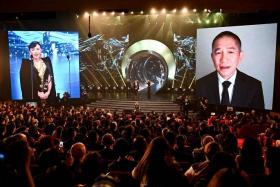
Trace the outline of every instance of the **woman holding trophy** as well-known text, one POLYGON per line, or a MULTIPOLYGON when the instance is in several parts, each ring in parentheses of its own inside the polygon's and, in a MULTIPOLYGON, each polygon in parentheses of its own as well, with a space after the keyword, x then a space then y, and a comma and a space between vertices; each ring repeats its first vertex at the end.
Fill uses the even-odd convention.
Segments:
POLYGON ((42 50, 41 45, 38 41, 34 41, 29 44, 28 48, 29 48, 30 59, 23 59, 22 62, 20 72, 20 77, 22 94, 22 98, 25 100, 37 101, 40 100, 55 100, 56 96, 55 86, 53 74, 53 70, 50 57, 42 58, 42 50))

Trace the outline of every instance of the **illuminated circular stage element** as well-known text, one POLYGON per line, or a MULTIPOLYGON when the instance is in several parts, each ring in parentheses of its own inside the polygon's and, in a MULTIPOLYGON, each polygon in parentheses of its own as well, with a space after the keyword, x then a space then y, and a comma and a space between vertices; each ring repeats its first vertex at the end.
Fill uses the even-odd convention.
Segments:
POLYGON ((154 40, 146 39, 148 40, 142 40, 135 43, 128 48, 126 52, 122 61, 121 68, 122 74, 124 78, 133 81, 137 80, 140 84, 140 91, 147 87, 146 83, 149 79, 152 83, 152 92, 154 93, 161 89, 166 82, 167 79, 173 80, 175 75, 176 66, 175 61, 173 54, 169 48, 161 42, 154 40))

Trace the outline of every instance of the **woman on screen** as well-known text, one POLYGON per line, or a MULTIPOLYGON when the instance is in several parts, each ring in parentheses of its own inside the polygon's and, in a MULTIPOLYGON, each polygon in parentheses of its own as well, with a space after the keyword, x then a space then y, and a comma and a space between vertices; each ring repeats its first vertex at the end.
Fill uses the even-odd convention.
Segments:
POLYGON ((56 95, 55 86, 51 61, 48 57, 42 59, 42 50, 41 45, 38 41, 33 41, 28 45, 30 55, 30 59, 23 59, 22 62, 20 72, 20 76, 22 95, 23 100, 55 100, 56 95))

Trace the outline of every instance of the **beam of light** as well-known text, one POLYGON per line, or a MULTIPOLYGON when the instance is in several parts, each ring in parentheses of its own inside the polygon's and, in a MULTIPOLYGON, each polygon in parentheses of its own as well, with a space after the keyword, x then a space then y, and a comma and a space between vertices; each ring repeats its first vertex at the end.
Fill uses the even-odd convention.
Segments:
MULTIPOLYGON (((118 85, 116 81, 112 75, 110 71, 107 67, 105 63, 104 65, 106 70, 109 74, 111 78, 117 87, 118 87, 118 85)), ((108 86, 110 87, 111 86, 108 82, 108 86)), ((107 82, 107 81, 106 80, 106 82, 107 82)))
POLYGON ((192 86, 195 80, 195 75, 194 75, 190 84, 188 87, 189 90, 192 86))
POLYGON ((188 69, 186 67, 184 74, 182 81, 181 80, 180 88, 182 88, 184 82, 188 71, 188 69))

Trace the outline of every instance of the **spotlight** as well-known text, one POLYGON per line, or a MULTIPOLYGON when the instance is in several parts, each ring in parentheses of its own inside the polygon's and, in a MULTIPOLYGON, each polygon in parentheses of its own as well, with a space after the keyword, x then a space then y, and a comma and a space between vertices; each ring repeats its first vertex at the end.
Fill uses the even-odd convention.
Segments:
POLYGON ((94 14, 92 15, 96 17, 97 15, 98 17, 98 13, 95 11, 94 10, 92 14, 94 14))
POLYGON ((89 13, 87 12, 86 13, 85 11, 84 16, 86 19, 89 15, 89 13))
POLYGON ((188 11, 188 10, 185 6, 182 10, 182 13, 187 13, 188 11))
POLYGON ((156 12, 155 8, 152 8, 151 10, 151 14, 155 14, 156 12))

